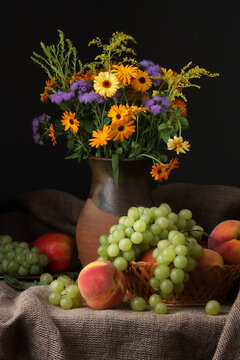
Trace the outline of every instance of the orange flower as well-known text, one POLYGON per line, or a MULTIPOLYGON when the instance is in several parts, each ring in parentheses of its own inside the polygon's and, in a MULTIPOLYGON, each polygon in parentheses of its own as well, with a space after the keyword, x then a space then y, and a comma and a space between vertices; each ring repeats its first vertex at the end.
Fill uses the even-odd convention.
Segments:
POLYGON ((49 137, 50 137, 53 144, 54 147, 57 143, 56 138, 56 134, 55 130, 53 126, 53 124, 51 124, 49 128, 49 137))
POLYGON ((54 77, 50 80, 48 80, 47 79, 46 84, 43 94, 41 94, 41 101, 43 102, 47 102, 49 97, 49 89, 47 88, 51 88, 56 89, 56 85, 55 81, 58 79, 55 77, 54 77))
POLYGON ((70 127, 74 133, 77 133, 79 126, 79 122, 75 117, 75 113, 70 112, 66 111, 65 111, 62 117, 61 123, 65 126, 65 129, 63 130, 67 131, 70 127))
POLYGON ((187 116, 187 112, 186 103, 183 101, 179 99, 177 99, 173 101, 171 105, 173 107, 171 108, 177 109, 181 109, 182 111, 182 116, 185 117, 187 116))
POLYGON ((173 159, 171 159, 170 163, 167 165, 160 164, 156 164, 156 166, 153 166, 151 171, 150 173, 155 180, 160 181, 164 180, 168 180, 169 175, 171 171, 175 168, 178 168, 179 162, 177 158, 173 159))
POLYGON ((117 77, 121 85, 125 86, 126 84, 129 85, 130 85, 132 79, 135 78, 136 78, 137 74, 138 68, 133 66, 134 65, 128 65, 124 66, 123 64, 119 65, 112 65, 112 67, 115 68, 111 71, 114 72, 116 77, 117 77))
POLYGON ((111 131, 109 127, 109 126, 104 125, 103 128, 103 130, 98 129, 97 131, 93 131, 92 134, 93 138, 89 140, 90 145, 93 147, 95 146, 97 149, 99 146, 106 145, 107 143, 107 141, 111 139, 110 132, 111 131))
POLYGON ((131 117, 131 112, 132 112, 130 108, 124 105, 120 104, 121 105, 112 105, 107 115, 108 117, 112 118, 112 122, 119 121, 124 119, 128 119, 128 121, 131 117))
POLYGON ((135 122, 133 121, 128 121, 130 120, 126 118, 118 121, 113 121, 110 125, 110 126, 112 130, 110 134, 114 141, 120 140, 122 143, 125 138, 128 139, 135 131, 135 125, 131 125, 135 122))
POLYGON ((139 70, 138 70, 136 78, 133 79, 131 83, 131 84, 135 91, 145 92, 146 91, 151 87, 152 83, 151 79, 148 74, 149 73, 139 70))

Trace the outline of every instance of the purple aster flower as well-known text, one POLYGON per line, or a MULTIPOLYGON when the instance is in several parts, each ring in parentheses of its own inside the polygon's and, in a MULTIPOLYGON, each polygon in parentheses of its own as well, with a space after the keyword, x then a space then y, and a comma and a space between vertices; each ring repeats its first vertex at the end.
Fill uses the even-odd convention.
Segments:
POLYGON ((78 81, 74 83, 70 86, 70 90, 73 91, 80 90, 81 93, 84 93, 89 91, 93 89, 92 84, 91 84, 84 80, 78 80, 78 81))
POLYGON ((64 92, 60 90, 58 90, 58 91, 50 96, 51 101, 54 103, 59 104, 63 101, 68 101, 73 97, 75 96, 74 92, 72 91, 68 93, 64 92))
POLYGON ((42 141, 40 139, 40 134, 38 132, 38 127, 40 122, 45 120, 46 119, 46 115, 44 114, 41 115, 33 119, 32 124, 33 138, 36 143, 40 145, 44 145, 42 141))
POLYGON ((118 89, 115 94, 113 96, 114 100, 117 100, 120 94, 118 89))
MULTIPOLYGON (((147 72, 149 76, 156 77, 158 77, 159 76, 161 72, 161 68, 158 64, 154 64, 154 62, 148 60, 144 60, 139 63, 144 67, 145 67, 145 71, 147 72)), ((161 80, 159 79, 153 79, 153 82, 158 86, 160 86, 161 82, 161 80)))
POLYGON ((156 95, 151 99, 145 100, 144 102, 144 106, 149 107, 152 113, 155 115, 160 114, 158 113, 163 112, 165 113, 170 104, 170 102, 168 98, 159 96, 160 95, 156 95))
POLYGON ((103 103, 105 101, 104 97, 101 96, 93 90, 89 92, 84 94, 80 94, 78 98, 80 103, 87 103, 94 102, 103 103))

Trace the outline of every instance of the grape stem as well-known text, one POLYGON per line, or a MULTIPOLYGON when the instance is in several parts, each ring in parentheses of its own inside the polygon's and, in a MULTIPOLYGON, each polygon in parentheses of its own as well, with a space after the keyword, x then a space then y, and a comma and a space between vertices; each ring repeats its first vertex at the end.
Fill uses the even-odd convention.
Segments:
MULTIPOLYGON (((204 235, 210 239, 213 240, 213 239, 209 234, 202 230, 196 229, 192 229, 194 230, 190 230, 191 231, 192 232, 196 231, 204 233, 202 234, 204 235)), ((187 232, 188 232, 189 230, 186 229, 185 230, 181 230, 181 232, 184 232, 182 233, 187 232)))

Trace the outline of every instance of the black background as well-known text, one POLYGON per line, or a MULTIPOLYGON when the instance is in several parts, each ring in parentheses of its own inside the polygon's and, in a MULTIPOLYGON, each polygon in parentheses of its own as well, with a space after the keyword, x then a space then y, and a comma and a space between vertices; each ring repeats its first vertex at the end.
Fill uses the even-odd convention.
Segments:
POLYGON ((86 162, 78 163, 74 160, 65 160, 65 144, 41 146, 35 144, 32 138, 32 119, 43 113, 53 115, 58 113, 57 105, 40 103, 40 97, 47 79, 42 69, 30 60, 33 51, 40 52, 40 40, 48 45, 58 43, 58 29, 62 30, 78 49, 78 55, 83 62, 92 61, 99 51, 95 46, 88 48, 88 42, 98 35, 105 43, 114 31, 123 31, 135 37, 137 44, 135 48, 139 60, 146 59, 152 60, 164 67, 178 71, 190 61, 212 72, 221 73, 218 78, 203 78, 197 82, 202 86, 200 90, 192 88, 185 92, 188 98, 188 118, 191 128, 182 136, 192 144, 190 153, 180 156, 181 166, 170 175, 169 182, 183 182, 201 184, 222 184, 240 187, 239 132, 240 128, 239 107, 239 14, 236 1, 221 2, 215 1, 120 1, 66 1, 62 3, 58 1, 10 1, 1 2, 1 94, 0 137, 0 201, 12 198, 18 194, 43 188, 55 188, 86 199, 89 189, 91 175, 86 162))

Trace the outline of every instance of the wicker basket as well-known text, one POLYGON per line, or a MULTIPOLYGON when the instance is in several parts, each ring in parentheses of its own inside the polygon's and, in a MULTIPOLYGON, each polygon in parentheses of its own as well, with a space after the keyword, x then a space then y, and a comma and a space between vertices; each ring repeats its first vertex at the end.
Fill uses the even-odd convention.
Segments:
MULTIPOLYGON (((164 301, 170 306, 201 306, 206 304, 206 302, 212 299, 217 300, 221 303, 225 301, 229 292, 240 278, 240 263, 239 265, 207 266, 199 266, 193 271, 189 273, 189 279, 185 284, 184 291, 175 295, 171 301, 164 301)), ((150 285, 150 280, 154 275, 154 269, 158 265, 154 263, 138 262, 130 261, 128 268, 124 273, 127 285, 127 292, 126 297, 130 300, 136 296, 142 296, 147 302, 149 297, 149 296, 155 292, 150 285)))

